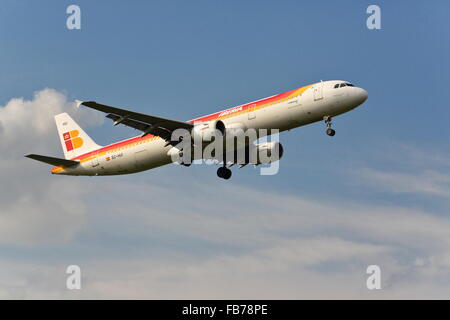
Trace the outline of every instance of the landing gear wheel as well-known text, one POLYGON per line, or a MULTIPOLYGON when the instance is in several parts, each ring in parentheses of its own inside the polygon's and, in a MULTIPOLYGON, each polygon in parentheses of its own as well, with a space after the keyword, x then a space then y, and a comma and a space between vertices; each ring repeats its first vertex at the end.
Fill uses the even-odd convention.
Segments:
POLYGON ((224 173, 225 169, 224 167, 219 167, 217 171, 217 175, 219 178, 223 178, 224 173))
POLYGON ((329 136, 334 136, 336 132, 334 132, 336 131, 330 128, 329 127, 326 131, 326 134, 329 136))
POLYGON ((334 136, 336 132, 331 127, 332 121, 331 123, 332 117, 330 116, 325 116, 324 119, 325 123, 327 128, 326 133, 329 136, 334 136))
POLYGON ((224 179, 228 180, 231 177, 232 173, 230 169, 223 167, 219 167, 217 171, 217 176, 224 179))
POLYGON ((223 177, 225 180, 231 179, 230 178, 232 174, 232 171, 229 169, 225 169, 223 177))

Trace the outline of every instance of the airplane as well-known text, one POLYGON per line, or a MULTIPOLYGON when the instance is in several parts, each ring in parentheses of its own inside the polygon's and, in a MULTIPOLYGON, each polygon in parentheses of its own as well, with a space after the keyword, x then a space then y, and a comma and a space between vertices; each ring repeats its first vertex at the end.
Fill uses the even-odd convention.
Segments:
MULTIPOLYGON (((175 152, 181 152, 170 138, 176 129, 184 129, 201 138, 213 130, 225 135, 230 128, 256 129, 277 129, 281 132, 320 121, 325 121, 327 136, 335 136, 335 131, 332 127, 332 118, 360 106, 368 97, 367 90, 354 86, 351 82, 339 80, 329 80, 315 83, 262 99, 224 110, 185 122, 158 117, 105 105, 92 101, 77 101, 77 107, 83 106, 106 113, 106 117, 114 121, 114 125, 121 124, 142 131, 141 135, 106 146, 98 146, 66 112, 54 116, 65 159, 31 154, 25 156, 54 166, 51 170, 52 174, 82 176, 99 176, 129 174, 143 171, 162 166, 173 162, 171 155, 175 152)), ((257 151, 278 148, 279 154, 277 160, 282 159, 282 144, 270 142, 260 144, 250 141, 251 145, 257 151)), ((218 177, 228 180, 231 176, 230 163, 224 161, 217 171, 218 177)), ((262 163, 252 163, 256 166, 262 163)))

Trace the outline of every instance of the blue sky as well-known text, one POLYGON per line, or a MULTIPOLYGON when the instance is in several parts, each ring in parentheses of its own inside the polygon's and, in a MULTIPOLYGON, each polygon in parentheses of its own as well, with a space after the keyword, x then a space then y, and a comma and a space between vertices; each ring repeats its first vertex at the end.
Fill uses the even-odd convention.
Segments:
MULTIPOLYGON (((66 28, 66 9, 73 1, 7 1, 0 6, 0 59, 2 67, 0 78, 0 123, 5 129, 0 147, 13 151, 3 158, 3 173, 17 173, 13 188, 4 180, 0 185, 3 193, 11 195, 4 210, 3 229, 10 222, 27 236, 5 237, 0 244, 10 266, 36 264, 50 269, 75 259, 86 265, 95 265, 101 261, 122 261, 125 257, 157 265, 180 260, 195 269, 194 257, 200 259, 198 264, 223 257, 260 257, 288 239, 317 245, 331 241, 353 248, 368 245, 369 257, 356 256, 354 261, 374 260, 379 246, 402 251, 397 255, 384 254, 379 259, 391 267, 391 279, 397 279, 400 267, 409 268, 414 259, 436 261, 448 254, 433 247, 405 246, 407 235, 389 241, 389 235, 374 233, 368 238, 360 234, 368 225, 352 225, 357 209, 380 213, 379 226, 385 226, 390 212, 400 214, 409 210, 425 219, 436 219, 436 225, 446 225, 450 207, 448 202, 450 173, 448 160, 450 72, 447 61, 450 53, 449 2, 389 1, 188 1, 76 1, 82 13, 81 30, 71 31, 66 28), (198 166, 184 168, 169 166, 131 176, 97 179, 48 176, 47 168, 22 158, 23 154, 47 152, 56 156, 62 156, 53 122, 53 113, 67 111, 77 117, 70 104, 75 99, 96 101, 174 119, 186 120, 322 80, 345 79, 369 91, 369 99, 359 108, 334 120, 337 135, 332 139, 324 134, 324 124, 317 123, 282 134, 281 141, 286 151, 277 176, 262 176, 250 168, 235 170, 227 185, 215 176, 215 166, 198 166), (259 245, 244 236, 246 231, 237 225, 239 221, 255 232, 254 237, 264 236, 265 223, 291 218, 291 212, 305 213, 295 206, 306 203, 318 214, 307 220, 315 227, 292 229, 283 225, 276 230, 277 240, 259 245), (42 207, 27 207, 39 217, 52 220, 62 231, 52 238, 43 237, 52 226, 44 223, 32 229, 22 228, 27 219, 14 221, 11 214, 24 203, 25 199, 40 199, 42 207), (49 190, 70 189, 74 209, 53 201, 54 193, 35 194, 43 182, 49 190), (372 3, 381 7, 382 30, 368 30, 366 9, 372 3), (334 206, 348 218, 335 228, 320 223, 320 215, 333 214, 334 206), (215 239, 206 226, 208 221, 217 235, 236 232, 242 243, 215 239), (24 98, 39 118, 23 115, 28 105, 13 98, 24 98), (273 202, 281 198, 293 206, 278 208, 273 202), (178 219, 196 231, 191 234, 178 225, 178 219), (218 220, 211 220, 218 202, 221 206, 218 220), (12 129, 21 130, 15 139, 6 134, 12 129), (252 222, 260 212, 267 222, 252 222), (19 172, 14 163, 29 167, 25 172, 19 172), (66 229, 65 213, 73 227, 66 229), (240 209, 248 219, 241 222, 240 209), (333 212, 324 214, 320 205, 333 212), (192 220, 183 221, 184 211, 192 220), (57 213, 56 205, 61 205, 62 214, 57 213), (33 93, 43 91, 41 99, 33 93), (392 267, 391 261, 402 262, 392 267), (30 187, 22 189, 26 180, 30 187)), ((98 144, 107 144, 138 134, 125 127, 114 127, 99 114, 87 113, 77 116, 98 144)), ((22 294, 27 297, 62 295, 61 290, 38 285, 32 290, 26 270, 16 276, 22 294)), ((450 277, 446 273, 423 279, 419 271, 417 281, 434 292, 450 292, 433 286, 435 280, 445 284, 450 277)), ((286 280, 272 270, 274 298, 279 297, 286 280)), ((339 292, 329 292, 326 285, 312 282, 319 296, 341 297, 339 292)), ((107 288, 85 291, 87 297, 109 297, 107 288)), ((194 296, 209 297, 209 289, 199 286, 194 296)), ((179 289, 170 280, 163 297, 179 289)), ((230 297, 231 288, 210 295, 214 297, 230 297)), ((328 269, 339 264, 335 258, 322 261, 328 269)), ((288 297, 308 297, 293 289, 288 297)), ((312 268, 320 275, 324 265, 314 264, 312 268)), ((10 280, 6 271, 0 279, 0 285, 10 280)), ((409 292, 402 283, 398 284, 397 292, 409 292)), ((341 296, 355 297, 356 289, 341 296)), ((156 296, 144 290, 141 297, 156 296)), ((347 265, 346 273, 356 267, 347 265)), ((396 296, 387 290, 387 297, 396 296)))

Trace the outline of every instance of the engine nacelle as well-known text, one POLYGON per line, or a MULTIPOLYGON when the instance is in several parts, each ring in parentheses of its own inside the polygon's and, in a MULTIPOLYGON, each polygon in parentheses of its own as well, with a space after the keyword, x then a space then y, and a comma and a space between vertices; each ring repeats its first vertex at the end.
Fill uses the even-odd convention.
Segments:
POLYGON ((251 164, 255 165, 268 164, 275 162, 281 159, 283 155, 283 146, 278 142, 264 142, 266 143, 255 144, 257 145, 252 144, 244 148, 239 149, 234 152, 234 157, 233 162, 242 165, 251 164))
POLYGON ((242 123, 234 123, 227 125, 225 129, 227 130, 225 131, 227 136, 233 136, 237 137, 242 135, 246 133, 247 127, 242 123))
POLYGON ((218 135, 216 134, 217 130, 223 137, 226 131, 225 124, 220 120, 213 120, 211 121, 203 122, 195 124, 191 132, 192 138, 194 142, 199 140, 203 142, 210 142, 212 137, 218 135))
POLYGON ((253 156, 251 153, 249 159, 251 163, 258 165, 261 164, 268 164, 277 161, 281 159, 283 155, 283 148, 281 143, 277 142, 267 142, 263 143, 257 144, 253 146, 253 156), (255 154, 258 157, 255 160, 255 154))

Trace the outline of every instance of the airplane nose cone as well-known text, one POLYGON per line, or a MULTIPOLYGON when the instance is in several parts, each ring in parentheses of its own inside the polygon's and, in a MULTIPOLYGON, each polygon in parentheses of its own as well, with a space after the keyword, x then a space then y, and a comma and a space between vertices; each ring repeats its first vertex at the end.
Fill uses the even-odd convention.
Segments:
POLYGON ((359 88, 358 97, 359 102, 360 100, 359 104, 361 104, 367 100, 368 96, 368 92, 365 90, 361 88, 359 88))

